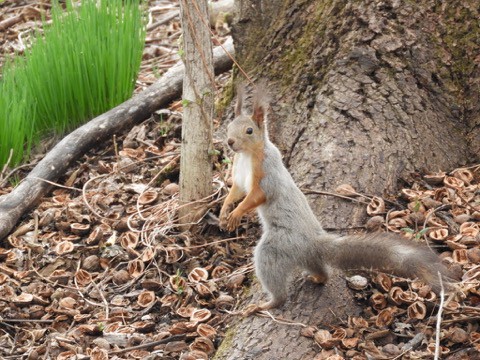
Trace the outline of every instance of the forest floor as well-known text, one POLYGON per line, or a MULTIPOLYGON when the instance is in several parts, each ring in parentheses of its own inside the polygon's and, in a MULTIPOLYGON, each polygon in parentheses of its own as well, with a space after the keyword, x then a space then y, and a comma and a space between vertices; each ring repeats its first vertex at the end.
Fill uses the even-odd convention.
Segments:
MULTIPOLYGON (((34 210, 25 215, 9 237, 0 244, 0 359, 206 359, 212 357, 224 337, 230 323, 240 316, 253 278, 251 254, 260 230, 253 214, 234 235, 219 232, 216 216, 227 190, 229 162, 221 138, 214 144, 219 151, 213 182, 215 190, 207 215, 188 232, 180 232, 176 226, 181 124, 181 101, 153 114, 150 119, 90 151, 73 166, 34 210)), ((434 294, 427 284, 376 272, 359 275, 349 281, 352 292, 364 309, 362 316, 349 318, 328 327, 305 323, 298 335, 310 337, 318 352, 316 359, 408 359, 433 358, 436 350, 443 359, 480 359, 480 164, 433 174, 411 174, 398 195, 385 198, 354 194, 348 185, 326 190, 333 196, 346 196, 346 201, 364 201, 368 220, 365 225, 368 231, 394 231, 414 241, 427 242, 461 280, 454 295, 434 294)), ((178 42, 181 32, 177 1, 151 0, 149 4, 149 29, 136 92, 140 91, 153 83, 178 60, 178 42)), ((0 3, 0 23, 16 16, 19 20, 0 30, 1 55, 20 52, 33 28, 42 26, 40 16, 50 1, 6 1, 0 3)), ((0 172, 0 195, 8 193, 28 172, 42 156, 41 148, 30 163, 0 172)), ((219 88, 231 74, 218 77, 219 88)))

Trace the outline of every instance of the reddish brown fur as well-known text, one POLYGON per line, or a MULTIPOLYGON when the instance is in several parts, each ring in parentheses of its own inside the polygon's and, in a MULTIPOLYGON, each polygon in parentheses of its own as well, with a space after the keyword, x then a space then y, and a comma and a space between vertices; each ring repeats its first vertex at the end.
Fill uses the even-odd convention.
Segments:
MULTIPOLYGON (((243 215, 263 204, 266 200, 266 196, 260 185, 261 181, 265 175, 263 168, 264 153, 261 148, 264 144, 259 144, 256 148, 251 149, 253 173, 252 182, 252 186, 250 191, 243 200, 229 215, 227 219, 228 222, 227 229, 232 232, 239 224, 243 215)), ((234 183, 230 192, 227 197, 223 206, 227 206, 229 208, 231 204, 240 199, 243 195, 240 189, 234 183)))

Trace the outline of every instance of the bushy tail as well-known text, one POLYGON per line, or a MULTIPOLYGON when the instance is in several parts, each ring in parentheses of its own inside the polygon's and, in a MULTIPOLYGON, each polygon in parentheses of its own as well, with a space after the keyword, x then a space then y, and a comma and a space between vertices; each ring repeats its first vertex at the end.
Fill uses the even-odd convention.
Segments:
POLYGON ((433 291, 439 293, 441 288, 441 282, 446 290, 449 289, 453 279, 449 271, 440 261, 439 257, 434 252, 426 246, 404 239, 397 235, 389 233, 376 233, 362 236, 343 236, 336 239, 329 244, 333 247, 330 254, 334 254, 330 260, 330 264, 334 267, 344 270, 350 270, 363 268, 377 270, 393 274, 404 277, 415 278, 417 277, 426 283, 432 286, 433 291))

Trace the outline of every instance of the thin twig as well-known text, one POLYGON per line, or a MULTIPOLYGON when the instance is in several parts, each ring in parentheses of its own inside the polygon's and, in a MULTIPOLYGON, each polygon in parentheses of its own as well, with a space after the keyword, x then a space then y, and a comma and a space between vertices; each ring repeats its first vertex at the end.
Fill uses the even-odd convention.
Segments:
POLYGON ((444 289, 442 278, 442 277, 439 271, 438 274, 441 289, 440 294, 440 300, 439 309, 437 315, 436 334, 435 345, 435 349, 434 360, 438 360, 439 359, 440 351, 440 335, 442 319, 442 315, 444 303, 445 290, 444 289))
POLYGON ((10 163, 13 156, 13 149, 10 149, 9 156, 0 174, 0 179, 3 179, 3 177, 10 163))
POLYGON ((450 324, 461 322, 467 322, 478 321, 480 320, 480 316, 466 316, 468 317, 454 318, 456 319, 443 320, 442 323, 443 324, 445 325, 450 324))
POLYGON ((226 242, 228 242, 241 239, 246 239, 248 238, 237 236, 239 237, 235 237, 224 239, 218 240, 210 242, 204 244, 187 246, 183 247, 174 247, 174 249, 183 250, 187 250, 195 248, 200 248, 205 247, 216 244, 226 242))
POLYGON ((338 194, 325 191, 311 190, 312 189, 301 188, 301 191, 305 193, 306 194, 315 194, 331 196, 337 197, 341 198, 360 203, 366 205, 370 204, 369 203, 353 198, 346 196, 345 196, 338 194))
POLYGON ((183 334, 178 334, 180 335, 174 335, 164 339, 139 345, 130 347, 128 348, 117 350, 109 352, 109 355, 116 355, 121 354, 125 352, 149 348, 174 341, 184 340, 187 336, 183 334))
POLYGON ((142 220, 147 220, 141 215, 141 211, 142 212, 140 208, 141 206, 139 202, 142 196, 158 178, 161 175, 165 172, 166 172, 170 169, 175 167, 177 165, 181 155, 177 155, 162 168, 147 184, 143 190, 139 195, 137 199, 136 204, 137 212, 142 220))
POLYGON ((80 192, 83 190, 76 188, 67 186, 56 183, 52 181, 47 180, 42 178, 31 176, 29 177, 32 179, 34 179, 42 181, 54 186, 65 189, 74 191, 78 191, 80 192))
POLYGON ((12 26, 22 21, 23 19, 23 14, 21 14, 16 16, 8 18, 0 22, 0 31, 3 31, 12 26))
POLYGON ((8 319, 0 318, 0 323, 53 323, 54 321, 55 320, 51 320, 33 319, 12 319, 8 319))
POLYGON ((33 167, 39 161, 31 163, 22 165, 21 165, 17 167, 12 170, 5 176, 0 184, 0 188, 1 188, 7 185, 8 179, 14 174, 20 170, 31 167, 33 167))
POLYGON ((92 281, 92 283, 95 288, 98 292, 102 300, 105 307, 104 309, 105 313, 105 320, 108 321, 109 319, 109 304, 104 295, 103 292, 95 281, 92 281))
POLYGON ((148 32, 155 29, 156 28, 167 23, 180 15, 178 11, 176 11, 172 13, 163 18, 158 21, 147 26, 147 32, 148 32))
POLYGON ((274 317, 269 311, 265 310, 255 313, 259 316, 264 317, 270 317, 274 322, 286 325, 299 326, 300 326, 306 329, 307 325, 302 323, 296 322, 290 320, 277 317, 274 317))

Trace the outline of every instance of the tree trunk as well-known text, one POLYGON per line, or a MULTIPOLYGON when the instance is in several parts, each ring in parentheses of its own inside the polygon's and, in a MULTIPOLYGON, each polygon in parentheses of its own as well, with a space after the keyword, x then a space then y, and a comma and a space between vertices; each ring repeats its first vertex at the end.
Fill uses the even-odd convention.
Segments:
MULTIPOLYGON (((237 0, 237 17, 233 29, 237 60, 246 71, 267 80, 273 100, 273 115, 269 125, 271 137, 283 152, 285 162, 299 185, 303 188, 332 191, 341 183, 348 183, 362 193, 382 195, 396 193, 398 180, 412 172, 446 170, 477 160, 480 150, 479 60, 480 46, 479 12, 477 0, 460 0, 448 2, 429 1, 365 0, 358 1, 338 0, 323 1, 307 0, 237 0)), ((318 350, 311 340, 300 337, 298 327, 275 323, 270 319, 254 317, 243 320, 226 336, 232 340, 225 344, 217 359, 310 359, 318 350)), ((333 310, 343 322, 357 311, 343 280, 337 278, 325 288, 298 285, 291 289, 291 300, 282 308, 272 312, 277 316, 314 325, 330 323, 333 310)), ((365 208, 336 198, 309 195, 311 205, 325 227, 338 229, 364 224, 365 208)))
POLYGON ((206 0, 187 1, 183 0, 180 3, 180 8, 183 36, 183 45, 185 69, 185 74, 183 86, 183 107, 182 140, 180 171, 180 203, 185 205, 179 209, 179 222, 186 224, 197 220, 204 214, 199 208, 203 203, 198 201, 209 196, 212 192, 211 183, 212 176, 211 153, 213 149, 212 131, 213 123, 214 97, 215 92, 213 64, 212 59, 212 46, 209 28, 208 5, 206 0))

